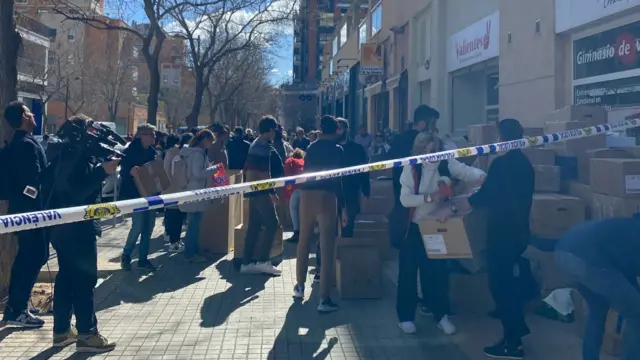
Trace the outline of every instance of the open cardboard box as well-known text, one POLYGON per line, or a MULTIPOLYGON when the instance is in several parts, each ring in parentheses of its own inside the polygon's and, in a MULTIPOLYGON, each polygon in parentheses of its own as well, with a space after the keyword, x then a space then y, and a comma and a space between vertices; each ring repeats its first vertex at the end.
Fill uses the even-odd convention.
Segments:
POLYGON ((171 186, 171 182, 167 174, 164 169, 163 163, 161 159, 157 159, 143 165, 139 169, 138 176, 134 178, 134 181, 137 189, 141 196, 146 197, 158 195, 171 186))

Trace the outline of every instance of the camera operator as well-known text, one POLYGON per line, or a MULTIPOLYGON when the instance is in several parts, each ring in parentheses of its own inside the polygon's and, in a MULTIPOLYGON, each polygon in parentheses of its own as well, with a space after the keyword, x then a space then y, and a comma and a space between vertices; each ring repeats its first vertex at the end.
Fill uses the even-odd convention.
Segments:
MULTIPOLYGON (((94 289, 98 280, 97 257, 97 236, 101 232, 97 219, 54 226, 51 231, 51 242, 58 255, 59 272, 55 279, 54 296, 54 312, 53 343, 54 347, 63 347, 76 342, 77 351, 82 352, 101 353, 113 350, 116 343, 111 343, 98 332, 94 304, 94 289), (75 314, 77 330, 71 326, 72 313, 75 314)), ((69 147, 51 163, 55 175, 51 197, 51 208, 69 207, 95 203, 100 193, 103 180, 110 174, 115 173, 120 160, 110 160, 97 165, 92 164, 92 154, 69 147)), ((86 129, 89 118, 83 115, 78 115, 67 120, 82 129, 86 129)))
MULTIPOLYGON (((24 103, 17 101, 13 101, 4 110, 5 119, 15 131, 12 141, 4 151, 2 158, 6 160, 2 182, 9 202, 8 214, 14 214, 43 210, 43 204, 41 192, 41 175, 47 164, 45 153, 41 146, 32 134, 36 124, 32 113, 24 103)), ((49 246, 47 238, 42 228, 28 230, 17 232, 19 248, 12 267, 9 290, 9 295, 3 316, 3 323, 28 328, 38 328, 44 326, 44 321, 32 315, 28 309, 28 302, 41 267, 46 263, 49 255, 49 246)))

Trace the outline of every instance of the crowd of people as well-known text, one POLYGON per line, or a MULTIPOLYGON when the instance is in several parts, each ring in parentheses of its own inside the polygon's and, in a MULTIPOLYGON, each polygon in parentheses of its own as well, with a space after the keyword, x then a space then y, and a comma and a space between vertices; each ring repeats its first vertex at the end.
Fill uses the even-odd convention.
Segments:
MULTIPOLYGON (((386 159, 396 159, 454 149, 456 145, 438 133, 439 111, 423 104, 415 110, 411 127, 403 133, 370 135, 364 126, 351 140, 348 120, 327 115, 320 119, 319 130, 307 133, 302 127, 287 133, 273 116, 263 116, 256 131, 218 125, 180 135, 160 133, 151 125, 141 123, 123 151, 125 157, 72 170, 74 184, 55 185, 55 195, 45 200, 43 174, 50 165, 44 150, 32 135, 36 123, 26 105, 16 102, 6 107, 4 116, 16 132, 10 145, 0 153, 2 163, 14 176, 0 178, 10 204, 9 214, 86 204, 96 199, 102 181, 120 167, 120 200, 141 197, 135 182, 143 165, 160 158, 172 182, 165 194, 210 187, 212 179, 222 170, 242 170, 246 181, 258 181, 355 166, 386 159)), ((389 216, 389 240, 399 251, 399 274, 396 303, 399 329, 408 335, 417 331, 414 321, 417 308, 432 315, 439 330, 448 335, 456 332, 449 299, 450 262, 428 258, 418 224, 432 215, 444 222, 460 211, 481 209, 487 213, 486 258, 490 290, 497 306, 491 315, 500 319, 504 333, 501 340, 483 349, 486 355, 494 358, 523 359, 523 338, 531 333, 524 316, 524 305, 539 293, 530 271, 530 264, 522 255, 530 241, 529 219, 534 191, 534 168, 521 150, 512 149, 493 160, 487 173, 454 159, 416 164, 393 169, 394 207, 389 216), (458 182, 480 183, 480 187, 464 202, 453 205, 440 186, 458 182), (422 299, 418 295, 418 280, 422 291, 422 299)), ((289 203, 294 233, 289 242, 296 244, 296 283, 292 291, 295 300, 305 298, 309 259, 314 236, 318 232, 315 281, 319 283, 320 295, 316 310, 325 313, 340 309, 330 296, 336 238, 352 236, 362 200, 372 194, 368 172, 247 193, 249 216, 240 273, 277 276, 282 272, 268 258, 280 221, 276 207, 285 198, 289 203)), ((30 313, 27 303, 38 273, 48 257, 49 238, 58 254, 60 270, 55 282, 53 346, 62 347, 76 342, 78 351, 107 352, 116 347, 98 332, 93 301, 93 288, 97 281, 96 229, 91 221, 53 227, 49 233, 37 228, 17 233, 20 245, 12 270, 9 298, 2 319, 7 324, 29 328, 43 327, 44 321, 30 313), (76 313, 76 327, 71 325, 71 314, 76 313)), ((588 222, 578 225, 559 240, 555 261, 577 284, 590 309, 584 340, 583 359, 598 360, 608 308, 615 308, 626 320, 621 360, 640 359, 640 293, 636 279, 639 275, 640 219, 633 217, 588 222)), ((183 252, 186 262, 209 262, 198 250, 198 238, 204 211, 215 203, 204 201, 164 208, 164 226, 170 252, 183 252), (180 236, 185 222, 187 230, 183 241, 180 236)), ((131 228, 122 251, 121 266, 124 271, 131 271, 132 255, 137 244, 137 268, 154 271, 157 267, 147 258, 157 211, 132 213, 131 228)), ((516 119, 505 119, 496 124, 500 142, 522 139, 524 129, 516 119)), ((90 119, 78 115, 68 120, 85 128, 90 119)))

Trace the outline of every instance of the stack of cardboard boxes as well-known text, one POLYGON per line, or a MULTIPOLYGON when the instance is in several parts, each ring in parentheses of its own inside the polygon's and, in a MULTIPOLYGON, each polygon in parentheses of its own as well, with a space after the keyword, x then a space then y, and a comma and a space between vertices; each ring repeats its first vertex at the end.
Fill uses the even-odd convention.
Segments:
MULTIPOLYGON (((238 268, 240 267, 244 251, 245 235, 247 227, 249 223, 249 205, 250 199, 242 199, 242 215, 239 224, 234 227, 233 232, 234 232, 233 239, 233 248, 234 260, 233 258, 234 267, 238 268)), ((283 253, 284 247, 283 229, 281 225, 274 236, 270 256, 273 259, 279 256, 283 253)))

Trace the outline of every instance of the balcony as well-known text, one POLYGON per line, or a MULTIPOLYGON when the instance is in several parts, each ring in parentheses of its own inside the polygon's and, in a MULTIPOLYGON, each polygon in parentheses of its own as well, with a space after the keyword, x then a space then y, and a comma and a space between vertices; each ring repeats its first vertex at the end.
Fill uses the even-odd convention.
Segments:
POLYGON ((17 13, 18 30, 22 38, 22 44, 19 50, 17 62, 18 78, 19 82, 41 86, 47 86, 47 74, 48 50, 50 46, 50 38, 55 35, 55 30, 50 28, 35 20, 17 13))
POLYGON ((50 39, 55 38, 56 34, 56 30, 49 27, 40 22, 25 15, 21 13, 15 13, 16 24, 22 36, 25 36, 21 33, 30 33, 33 35, 38 35, 43 38, 50 39))

